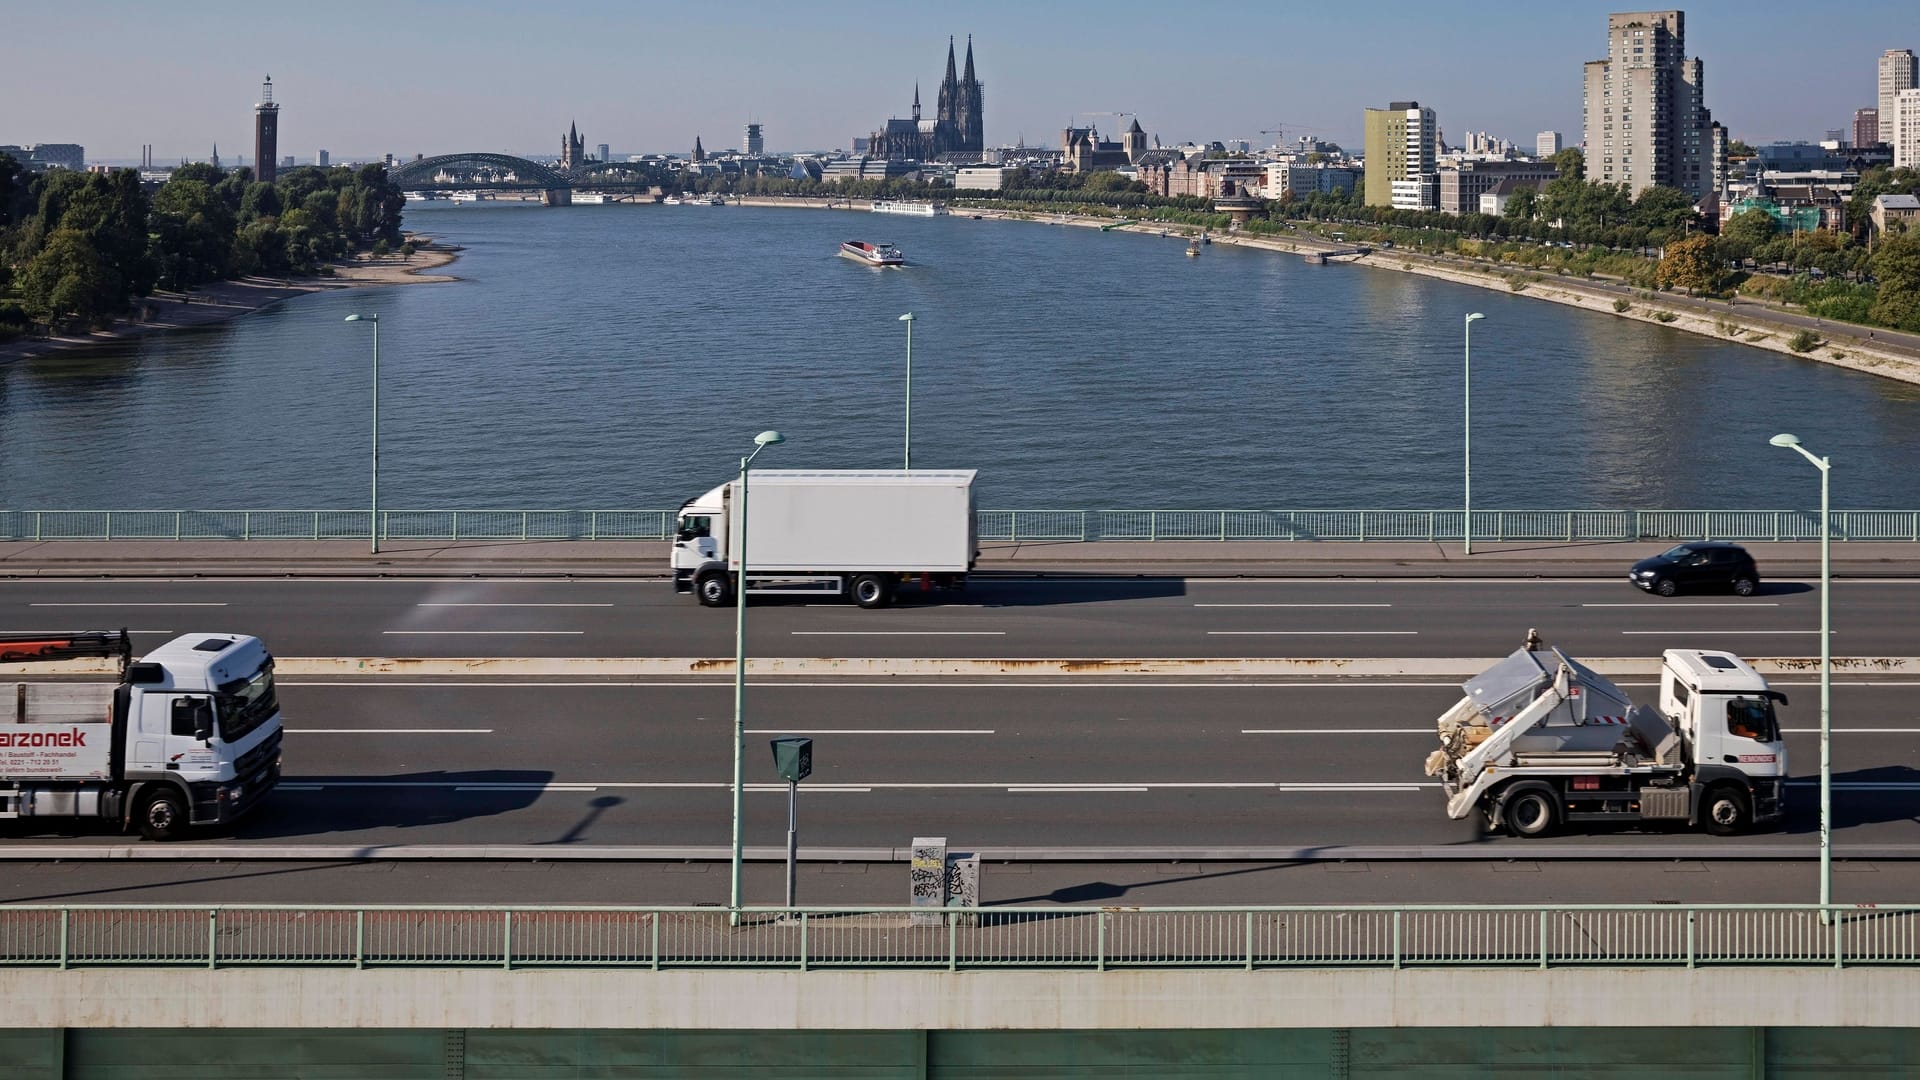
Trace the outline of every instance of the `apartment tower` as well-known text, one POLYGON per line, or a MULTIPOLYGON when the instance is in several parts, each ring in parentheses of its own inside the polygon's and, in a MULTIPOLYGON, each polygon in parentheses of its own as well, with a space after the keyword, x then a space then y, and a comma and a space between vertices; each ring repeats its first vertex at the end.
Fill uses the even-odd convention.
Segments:
POLYGON ((1880 114, 1878 108, 1862 108, 1855 110, 1852 131, 1852 146, 1859 148, 1872 148, 1880 142, 1880 114))
POLYGON ((1672 10, 1610 14, 1607 57, 1584 64, 1583 131, 1587 180, 1626 184, 1633 195, 1655 185, 1677 188, 1699 199, 1718 192, 1723 171, 1722 139, 1704 102, 1704 71, 1700 59, 1685 57, 1684 12, 1672 10))
POLYGON ((763 128, 760 123, 748 122, 745 126, 743 145, 744 154, 751 157, 759 157, 764 155, 764 147, 763 128))
POLYGON ((1920 85, 1920 60, 1910 49, 1890 49, 1883 52, 1878 62, 1878 119, 1881 126, 1881 141, 1892 142, 1892 129, 1896 123, 1895 100, 1900 92, 1920 85))
POLYGON ((1384 109, 1367 108, 1365 112, 1365 165, 1364 196, 1366 205, 1418 210, 1438 208, 1438 128, 1435 110, 1421 107, 1417 101, 1394 102, 1384 109))

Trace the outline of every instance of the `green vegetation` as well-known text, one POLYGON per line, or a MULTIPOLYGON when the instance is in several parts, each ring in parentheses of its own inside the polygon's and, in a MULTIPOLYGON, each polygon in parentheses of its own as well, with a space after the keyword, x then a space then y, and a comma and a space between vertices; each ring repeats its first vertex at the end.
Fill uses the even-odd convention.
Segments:
POLYGON ((222 171, 207 165, 185 165, 149 196, 134 171, 26 174, 11 157, 0 155, 0 336, 13 336, 36 324, 52 330, 101 327, 126 310, 130 300, 158 289, 183 290, 226 278, 254 274, 291 276, 323 273, 327 262, 370 247, 399 244, 404 196, 390 181, 383 166, 289 169, 272 184, 255 182, 249 169, 222 171))
POLYGON ((1807 353, 1818 347, 1822 342, 1812 331, 1802 330, 1789 340, 1788 345, 1791 350, 1797 353, 1807 353))
POLYGON ((1678 316, 1674 313, 1670 311, 1661 310, 1653 313, 1653 317, 1658 321, 1664 324, 1672 323, 1677 320, 1678 316))
POLYGON ((1617 299, 1612 302, 1612 307, 1615 312, 1624 314, 1631 309, 1631 302, 1625 299, 1617 299))

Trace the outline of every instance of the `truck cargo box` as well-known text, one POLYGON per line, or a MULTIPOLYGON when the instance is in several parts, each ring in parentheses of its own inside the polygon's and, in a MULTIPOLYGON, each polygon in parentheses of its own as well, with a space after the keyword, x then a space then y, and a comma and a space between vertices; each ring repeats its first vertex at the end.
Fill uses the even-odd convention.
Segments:
MULTIPOLYGON (((970 569, 976 548, 973 489, 975 470, 755 470, 750 477, 747 532, 749 572, 895 572, 964 573, 970 569)), ((728 564, 738 565, 738 530, 728 530, 728 564)), ((728 514, 736 513, 737 481, 727 485, 728 514)))
POLYGON ((6 685, 5 723, 0 723, 0 779, 17 780, 105 779, 110 775, 111 726, 114 685, 94 683, 11 683, 6 685))

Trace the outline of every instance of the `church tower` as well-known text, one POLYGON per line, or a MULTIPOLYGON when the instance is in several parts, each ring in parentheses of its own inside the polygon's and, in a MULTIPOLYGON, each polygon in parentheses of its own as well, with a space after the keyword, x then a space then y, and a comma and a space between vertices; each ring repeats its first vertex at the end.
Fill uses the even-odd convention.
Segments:
POLYGON ((700 137, 696 134, 696 140, 693 148, 691 160, 696 163, 706 162, 707 156, 702 144, 700 137))
POLYGON ((974 152, 984 152, 983 88, 976 77, 971 35, 965 61, 964 75, 959 85, 959 113, 957 121, 962 140, 962 149, 974 152))
POLYGON ((956 130, 961 103, 960 86, 956 71, 954 41, 950 35, 949 50, 944 77, 938 92, 936 121, 943 126, 954 125, 956 130))
POLYGON ((570 171, 583 165, 585 160, 584 149, 584 137, 577 132, 577 124, 570 124, 570 130, 564 137, 560 164, 561 171, 570 171))

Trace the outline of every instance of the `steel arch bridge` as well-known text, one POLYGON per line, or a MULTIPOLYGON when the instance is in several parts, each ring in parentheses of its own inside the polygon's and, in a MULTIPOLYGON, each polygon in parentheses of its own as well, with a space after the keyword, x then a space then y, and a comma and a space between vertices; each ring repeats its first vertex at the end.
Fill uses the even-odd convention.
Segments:
POLYGON ((530 160, 503 154, 485 153, 457 153, 410 161, 393 169, 389 178, 404 190, 467 189, 476 188, 542 190, 570 188, 572 184, 568 177, 548 167, 530 160), (437 179, 444 172, 464 178, 449 180, 437 179))

